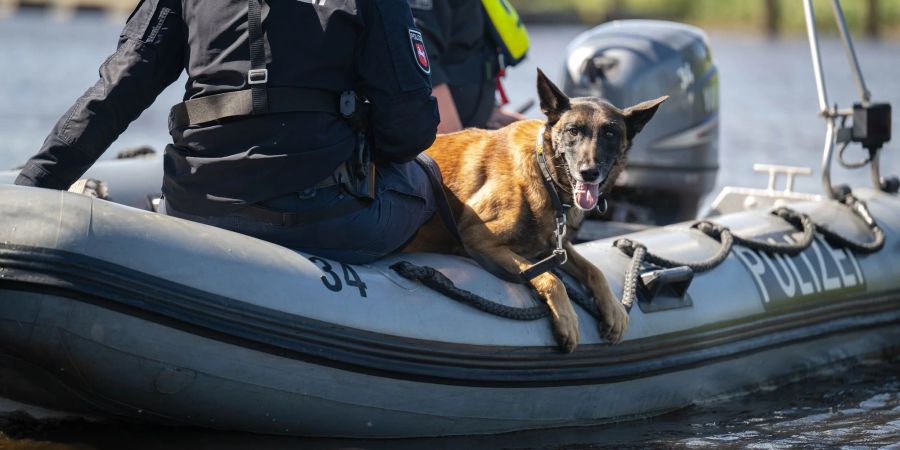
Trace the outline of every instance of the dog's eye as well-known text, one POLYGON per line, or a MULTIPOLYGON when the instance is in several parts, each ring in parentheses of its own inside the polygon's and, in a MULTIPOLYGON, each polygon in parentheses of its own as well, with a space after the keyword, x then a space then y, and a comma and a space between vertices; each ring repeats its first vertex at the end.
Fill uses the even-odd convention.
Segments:
POLYGON ((570 127, 566 129, 566 132, 571 136, 577 136, 578 134, 578 129, 575 127, 570 127))
POLYGON ((605 138, 610 139, 615 139, 618 135, 618 131, 616 128, 610 127, 604 127, 603 130, 603 134, 605 138))

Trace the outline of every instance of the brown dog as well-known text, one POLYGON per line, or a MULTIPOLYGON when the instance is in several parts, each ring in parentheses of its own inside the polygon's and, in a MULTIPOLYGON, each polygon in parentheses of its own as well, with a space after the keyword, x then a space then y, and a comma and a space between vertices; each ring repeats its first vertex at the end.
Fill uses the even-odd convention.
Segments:
MULTIPOLYGON (((541 172, 535 156, 538 134, 543 131, 543 149, 555 186, 563 203, 578 206, 567 211, 570 237, 584 218, 584 212, 594 208, 603 194, 609 190, 623 167, 633 138, 651 118, 666 96, 621 110, 597 98, 568 98, 539 69, 537 85, 542 112, 548 117, 546 122, 535 120, 518 122, 496 131, 471 129, 440 136, 426 153, 436 160, 442 172, 445 190, 464 244, 471 252, 482 255, 510 273, 518 273, 531 265, 531 260, 543 256, 556 247, 554 209, 550 195, 542 183, 541 172)), ((621 339, 627 327, 629 315, 611 291, 603 274, 576 251, 567 239, 564 245, 569 260, 561 267, 590 289, 603 318, 601 330, 605 338, 614 343, 621 339)), ((529 282, 550 307, 554 334, 561 349, 569 353, 576 347, 579 337, 577 317, 561 281, 550 273, 543 273, 529 282)), ((408 252, 430 252, 466 255, 466 251, 455 242, 436 215, 404 250, 408 252)))

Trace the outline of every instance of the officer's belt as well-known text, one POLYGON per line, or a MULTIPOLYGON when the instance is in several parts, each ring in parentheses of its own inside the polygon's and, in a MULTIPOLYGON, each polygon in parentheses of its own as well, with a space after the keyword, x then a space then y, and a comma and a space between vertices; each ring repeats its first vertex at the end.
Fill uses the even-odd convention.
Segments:
MULTIPOLYGON (((185 101, 172 107, 169 116, 169 125, 170 131, 176 128, 218 120, 231 117, 249 116, 254 114, 252 93, 249 89, 206 96, 185 101)), ((269 87, 268 92, 268 105, 266 113, 311 112, 320 112, 340 114, 340 94, 320 89, 293 87, 269 87)))
MULTIPOLYGON (((298 226, 347 215, 364 209, 371 204, 367 199, 349 196, 345 200, 329 208, 320 209, 299 213, 277 211, 264 206, 256 205, 248 205, 236 212, 237 214, 253 218, 261 221, 280 226, 298 226)), ((352 179, 346 163, 341 163, 334 172, 315 185, 313 189, 322 189, 339 185, 345 186, 352 179)), ((374 164, 368 169, 374 174, 374 164)))
POLYGON ((287 212, 282 212, 259 206, 253 205, 248 205, 236 212, 237 214, 249 217, 278 226, 299 226, 314 223, 347 215, 364 209, 371 204, 358 198, 348 197, 334 206, 327 208, 323 208, 301 213, 287 212))

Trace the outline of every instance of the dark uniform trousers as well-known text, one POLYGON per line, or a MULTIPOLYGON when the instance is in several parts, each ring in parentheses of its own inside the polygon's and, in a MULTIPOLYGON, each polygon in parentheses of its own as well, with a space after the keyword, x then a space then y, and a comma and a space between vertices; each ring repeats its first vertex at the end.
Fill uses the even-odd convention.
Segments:
MULTIPOLYGON (((367 208, 338 217, 296 226, 277 225, 236 213, 223 216, 198 216, 174 210, 162 203, 160 212, 173 216, 215 226, 325 257, 353 264, 361 264, 371 262, 399 249, 415 234, 416 230, 427 222, 435 212, 434 195, 424 170, 414 162, 397 164, 380 164, 376 170, 376 197, 367 208)), ((359 202, 342 191, 340 185, 317 189, 313 188, 302 194, 289 194, 259 204, 277 211, 301 213, 323 209, 330 209, 342 202, 359 202)))

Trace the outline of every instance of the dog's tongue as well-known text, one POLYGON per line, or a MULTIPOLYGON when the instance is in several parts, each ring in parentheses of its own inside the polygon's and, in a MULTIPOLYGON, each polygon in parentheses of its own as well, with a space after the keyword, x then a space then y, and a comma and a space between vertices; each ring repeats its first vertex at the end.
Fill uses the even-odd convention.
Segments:
POLYGON ((587 211, 592 209, 596 206, 599 199, 599 184, 587 184, 579 181, 575 181, 574 197, 576 205, 581 209, 587 211))

